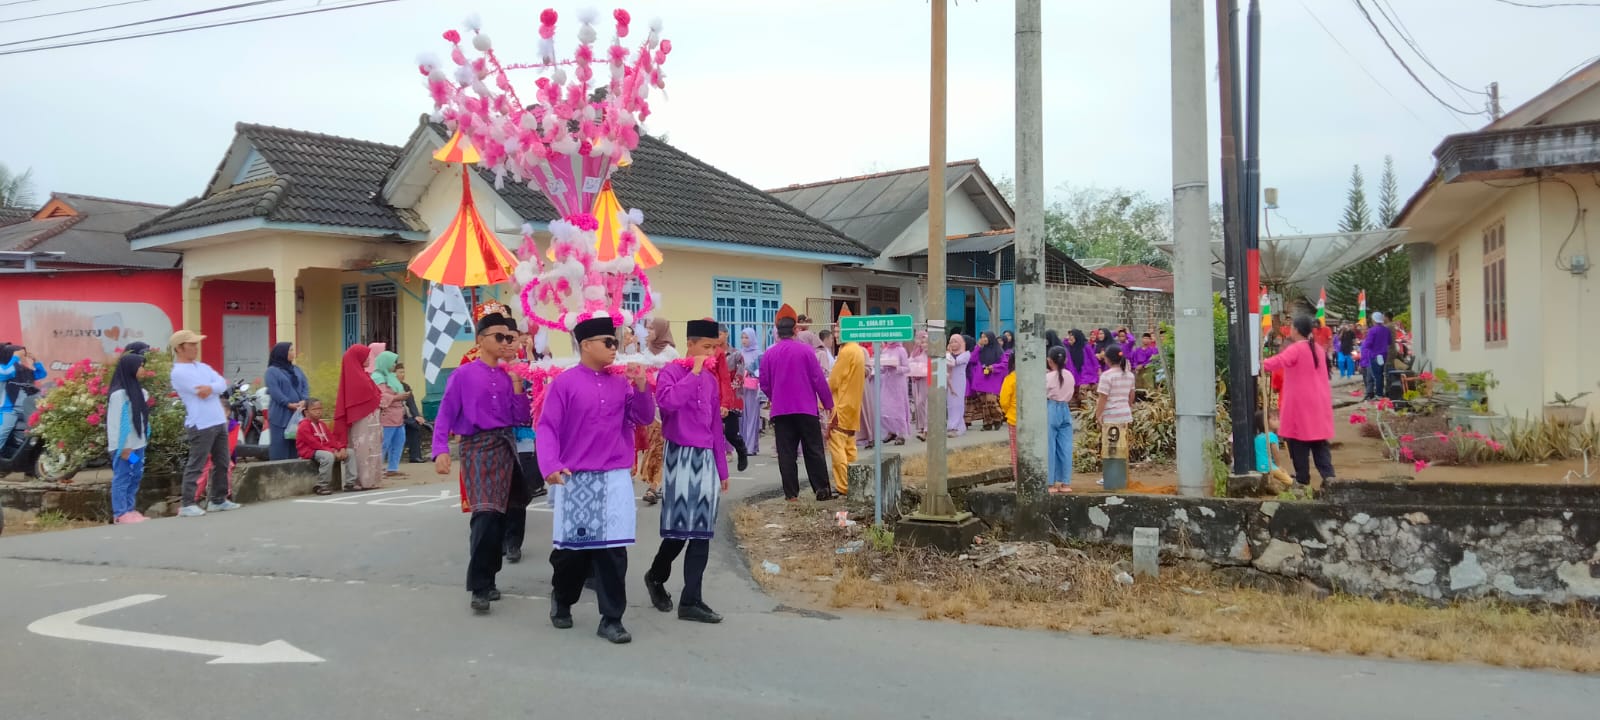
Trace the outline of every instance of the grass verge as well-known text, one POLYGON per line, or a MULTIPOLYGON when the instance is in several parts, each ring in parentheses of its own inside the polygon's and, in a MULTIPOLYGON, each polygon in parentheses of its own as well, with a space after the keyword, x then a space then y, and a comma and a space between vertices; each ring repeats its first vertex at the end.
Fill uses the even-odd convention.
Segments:
POLYGON ((737 508, 734 522, 760 584, 789 604, 872 610, 995 626, 1069 631, 1444 662, 1478 662, 1499 666, 1600 672, 1600 615, 1592 608, 1534 608, 1492 601, 1469 601, 1436 608, 1420 602, 1382 601, 1335 594, 1326 598, 1286 582, 1281 589, 1260 589, 1263 577, 1215 571, 1201 564, 1162 568, 1161 579, 1124 584, 1118 577, 1129 569, 1125 552, 1103 547, 1064 548, 1042 543, 998 543, 986 540, 961 557, 918 548, 895 547, 864 524, 840 529, 833 520, 838 503, 785 502, 780 499, 737 508), (766 572, 763 560, 778 564, 778 574, 766 572))
POLYGON ((31 512, 4 508, 4 535, 8 536, 74 529, 103 525, 105 523, 89 520, 75 520, 58 511, 31 512))

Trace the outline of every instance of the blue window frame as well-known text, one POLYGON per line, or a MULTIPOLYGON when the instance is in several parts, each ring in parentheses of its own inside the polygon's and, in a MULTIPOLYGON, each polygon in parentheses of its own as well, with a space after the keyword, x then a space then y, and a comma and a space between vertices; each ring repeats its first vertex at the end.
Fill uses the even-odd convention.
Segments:
POLYGON ((720 323, 730 325, 730 335, 745 327, 757 327, 765 337, 765 344, 770 344, 776 340, 772 325, 776 314, 782 305, 782 287, 780 282, 753 279, 714 277, 713 297, 714 317, 720 323))
POLYGON ((639 313, 643 305, 643 292, 642 287, 636 279, 630 278, 624 288, 622 294, 622 305, 623 309, 635 314, 639 313))
POLYGON ((354 345, 359 341, 360 333, 359 311, 360 307, 359 289, 357 285, 349 284, 341 286, 341 302, 343 347, 347 348, 354 345))
MULTIPOLYGON (((474 313, 477 304, 490 300, 500 301, 500 295, 499 288, 495 287, 485 288, 468 287, 459 289, 468 309, 469 317, 474 313)), ((471 325, 461 328, 456 337, 457 340, 473 341, 475 337, 475 328, 471 325)))

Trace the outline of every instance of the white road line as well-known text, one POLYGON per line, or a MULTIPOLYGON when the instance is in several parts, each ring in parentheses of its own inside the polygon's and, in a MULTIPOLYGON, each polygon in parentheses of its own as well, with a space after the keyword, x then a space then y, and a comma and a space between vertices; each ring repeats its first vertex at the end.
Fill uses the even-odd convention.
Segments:
POLYGON ((256 645, 85 626, 78 623, 94 616, 162 599, 163 595, 141 594, 60 613, 43 618, 28 625, 28 631, 49 637, 210 656, 215 657, 207 664, 321 663, 323 658, 304 652, 282 640, 256 645))

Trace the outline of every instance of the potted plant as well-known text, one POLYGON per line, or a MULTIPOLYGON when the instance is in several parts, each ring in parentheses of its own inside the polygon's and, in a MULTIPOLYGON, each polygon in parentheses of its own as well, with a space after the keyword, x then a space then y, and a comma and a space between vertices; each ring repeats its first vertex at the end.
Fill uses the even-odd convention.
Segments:
POLYGON ((1544 410, 1544 417, 1546 422, 1553 425, 1570 426, 1581 425, 1587 417, 1587 411, 1586 406, 1577 404, 1578 401, 1590 394, 1590 392, 1583 392, 1571 397, 1566 397, 1559 393, 1554 393, 1554 401, 1545 405, 1544 410))

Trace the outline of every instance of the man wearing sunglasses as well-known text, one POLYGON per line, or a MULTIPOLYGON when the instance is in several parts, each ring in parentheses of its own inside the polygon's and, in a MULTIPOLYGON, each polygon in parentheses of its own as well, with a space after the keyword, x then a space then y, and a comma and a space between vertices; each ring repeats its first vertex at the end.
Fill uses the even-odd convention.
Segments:
POLYGON ((530 401, 525 393, 521 377, 504 369, 515 358, 517 331, 514 319, 492 312, 479 319, 476 340, 476 359, 458 368, 449 379, 435 422, 432 449, 437 474, 448 475, 451 467, 449 436, 459 436, 458 451, 461 457, 460 482, 463 511, 471 513, 469 551, 466 587, 472 596, 470 606, 476 614, 488 614, 491 602, 500 598, 495 579, 502 566, 509 510, 524 509, 529 502, 517 455, 515 427, 531 424, 530 401))
POLYGON ((579 349, 581 363, 561 373, 547 386, 536 430, 537 455, 548 486, 554 512, 551 563, 553 569, 550 619, 555 628, 572 628, 571 606, 577 602, 588 576, 593 573, 601 620, 597 634, 615 644, 631 642, 631 637, 620 621, 626 606, 625 579, 628 547, 636 541, 636 507, 631 470, 634 458, 633 428, 650 424, 656 416, 656 401, 648 389, 643 366, 628 364, 623 375, 613 374, 609 367, 616 359, 618 344, 614 320, 604 315, 578 323, 571 331, 579 349))

